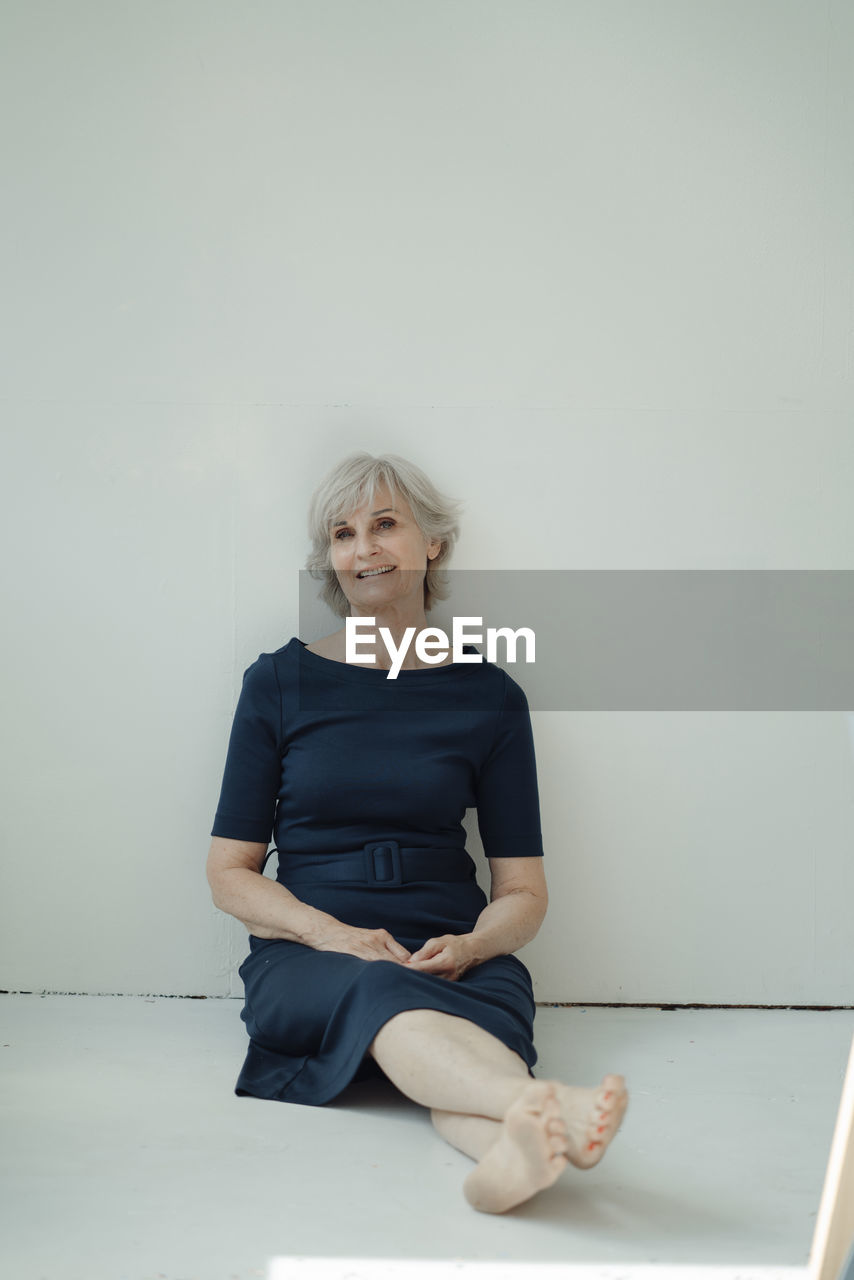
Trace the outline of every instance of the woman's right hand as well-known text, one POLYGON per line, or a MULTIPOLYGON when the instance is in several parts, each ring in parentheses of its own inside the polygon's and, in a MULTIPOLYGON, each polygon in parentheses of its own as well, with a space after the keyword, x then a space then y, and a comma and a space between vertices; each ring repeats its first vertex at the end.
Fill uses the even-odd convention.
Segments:
POLYGON ((351 955, 368 960, 389 960, 404 964, 410 957, 411 953, 394 939, 386 929, 366 929, 340 924, 315 943, 315 949, 323 951, 332 951, 351 955))

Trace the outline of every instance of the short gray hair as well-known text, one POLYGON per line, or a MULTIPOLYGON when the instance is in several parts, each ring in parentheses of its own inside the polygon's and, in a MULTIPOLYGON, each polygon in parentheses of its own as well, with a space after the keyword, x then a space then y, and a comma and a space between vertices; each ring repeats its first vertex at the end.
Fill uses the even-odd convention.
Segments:
POLYGON ((333 522, 346 517, 364 503, 373 501, 377 488, 385 483, 393 495, 400 494, 406 501, 421 532, 427 541, 440 540, 441 546, 436 556, 428 561, 424 582, 424 610, 429 611, 434 601, 445 599, 449 593, 449 584, 440 566, 449 560, 460 531, 458 520, 463 508, 462 502, 442 494, 419 467, 396 454, 372 455, 366 452, 358 452, 345 457, 321 482, 310 499, 308 526, 312 547, 305 564, 312 578, 324 580, 320 597, 337 616, 347 617, 349 602, 339 583, 331 562, 330 547, 333 522))

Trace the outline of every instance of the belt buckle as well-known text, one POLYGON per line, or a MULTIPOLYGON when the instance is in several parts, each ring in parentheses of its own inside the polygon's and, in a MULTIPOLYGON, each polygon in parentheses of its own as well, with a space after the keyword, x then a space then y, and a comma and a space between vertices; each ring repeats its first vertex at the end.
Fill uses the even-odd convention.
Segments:
POLYGON ((371 887, 397 887, 403 884, 401 859, 399 843, 395 840, 391 839, 365 843, 364 849, 366 878, 371 887))

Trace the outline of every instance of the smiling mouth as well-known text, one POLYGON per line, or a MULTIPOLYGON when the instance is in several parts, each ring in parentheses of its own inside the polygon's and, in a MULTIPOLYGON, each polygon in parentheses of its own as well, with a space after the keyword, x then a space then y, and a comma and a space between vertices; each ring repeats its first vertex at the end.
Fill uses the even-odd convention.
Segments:
POLYGON ((386 573, 393 571, 396 566, 382 566, 375 569, 360 572, 356 575, 358 579, 363 579, 369 577, 383 576, 386 573))

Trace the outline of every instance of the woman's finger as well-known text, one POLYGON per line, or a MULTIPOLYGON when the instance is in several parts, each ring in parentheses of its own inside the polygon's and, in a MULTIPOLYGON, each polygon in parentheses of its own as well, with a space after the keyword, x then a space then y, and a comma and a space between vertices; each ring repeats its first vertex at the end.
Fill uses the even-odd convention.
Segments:
POLYGON ((444 944, 438 939, 429 939, 421 948, 410 957, 412 959, 425 959, 435 955, 444 949, 444 944))
POLYGON ((444 948, 436 954, 426 957, 421 960, 417 960, 414 956, 410 961, 410 965, 430 971, 449 967, 450 959, 444 948))
POLYGON ((400 944, 394 936, 386 930, 378 930, 376 936, 376 940, 379 944, 382 950, 390 952, 400 959, 408 959, 410 954, 408 950, 400 944))

